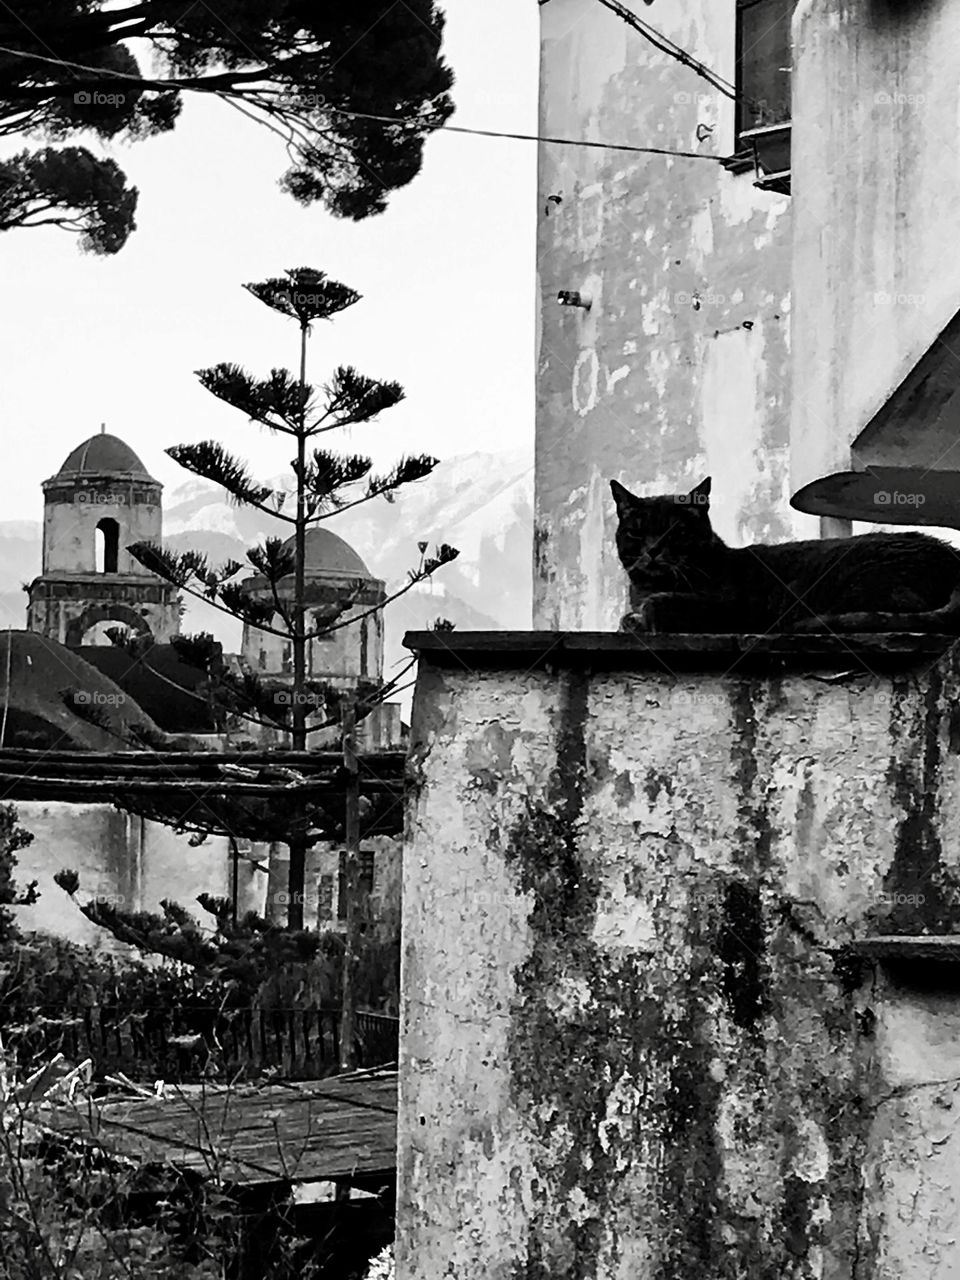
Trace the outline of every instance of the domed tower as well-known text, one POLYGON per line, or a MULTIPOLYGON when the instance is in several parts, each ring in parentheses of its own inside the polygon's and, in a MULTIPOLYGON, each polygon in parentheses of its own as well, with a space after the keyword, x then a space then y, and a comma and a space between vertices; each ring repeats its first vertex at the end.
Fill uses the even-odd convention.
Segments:
MULTIPOLYGON (((373 576, 360 556, 344 539, 321 527, 307 531, 305 551, 305 597, 308 631, 314 629, 314 616, 336 604, 346 592, 355 598, 352 607, 338 618, 338 629, 308 641, 306 657, 306 678, 325 682, 342 689, 354 688, 360 679, 380 680, 383 667, 383 614, 379 611, 360 617, 385 599, 385 583, 373 576), (357 595, 353 595, 358 583, 362 584, 357 595)), ((245 624, 241 653, 250 670, 278 679, 293 678, 292 642, 245 624)), ((268 581, 259 574, 246 579, 242 589, 258 601, 270 602, 274 599, 268 581)), ((278 595, 283 603, 293 598, 294 582, 292 573, 278 584, 278 595)), ((284 548, 294 552, 294 539, 289 539, 284 548)))
POLYGON ((161 484, 151 477, 136 454, 122 440, 102 430, 72 450, 56 475, 44 482, 43 571, 29 586, 28 628, 72 647, 107 643, 106 630, 117 625, 164 643, 179 632, 179 610, 176 589, 142 567, 126 550, 129 545, 142 541, 160 542, 162 530, 161 484))

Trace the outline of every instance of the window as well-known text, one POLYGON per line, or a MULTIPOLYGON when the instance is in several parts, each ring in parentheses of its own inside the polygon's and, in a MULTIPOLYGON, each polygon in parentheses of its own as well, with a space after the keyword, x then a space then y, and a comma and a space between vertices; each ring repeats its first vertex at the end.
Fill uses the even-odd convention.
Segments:
POLYGON ((369 674, 368 665, 369 658, 368 651, 368 619, 365 615, 361 620, 360 625, 360 673, 361 677, 365 677, 369 674))
POLYGON ((96 569, 97 573, 114 574, 118 572, 119 525, 115 519, 105 518, 99 521, 96 527, 96 569))
POLYGON ((334 624, 338 619, 336 613, 329 610, 317 610, 312 616, 314 629, 320 632, 314 638, 315 643, 333 643, 337 641, 340 634, 340 630, 319 630, 334 624))
POLYGON ((790 121, 791 113, 790 80, 791 57, 790 24, 796 0, 737 0, 736 31, 736 119, 737 151, 745 150, 746 142, 741 135, 746 130, 790 121))

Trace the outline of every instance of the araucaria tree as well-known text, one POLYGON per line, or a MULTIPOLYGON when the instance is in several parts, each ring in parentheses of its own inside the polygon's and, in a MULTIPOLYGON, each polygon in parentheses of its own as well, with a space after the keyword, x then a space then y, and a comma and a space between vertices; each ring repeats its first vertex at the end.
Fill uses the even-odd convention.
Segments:
MULTIPOLYGON (((298 324, 300 331, 300 376, 281 368, 260 379, 234 364, 223 363, 198 372, 202 386, 254 422, 294 441, 293 484, 289 490, 253 481, 245 464, 214 441, 173 446, 166 452, 191 473, 220 485, 237 503, 253 507, 288 526, 293 540, 270 537, 247 552, 247 560, 269 587, 268 599, 246 590, 239 576, 244 567, 238 560, 213 568, 199 552, 175 553, 153 543, 136 543, 128 549, 139 562, 181 590, 270 635, 281 637, 292 649, 292 680, 282 694, 266 688, 253 671, 238 679, 205 658, 204 644, 196 644, 198 665, 205 665, 216 699, 240 720, 286 728, 292 749, 307 749, 311 733, 342 721, 343 701, 330 686, 307 679, 306 648, 314 639, 374 613, 455 558, 458 551, 443 543, 429 555, 426 542, 418 542, 419 560, 404 585, 383 600, 356 608, 365 584, 325 593, 321 601, 305 595, 305 548, 308 529, 356 504, 392 495, 405 484, 427 477, 438 461, 427 455, 406 456, 384 473, 373 474, 370 458, 319 448, 317 439, 336 429, 369 422, 404 398, 400 384, 369 378, 351 367, 338 367, 318 392, 306 382, 306 352, 311 323, 331 318, 359 301, 358 293, 310 268, 297 268, 280 277, 244 286, 259 300, 298 324)), ((288 922, 291 929, 301 929, 306 848, 323 832, 310 833, 308 819, 288 825, 290 856, 288 922)), ((372 682, 360 691, 368 708, 390 687, 372 682)))
MULTIPOLYGON (((292 163, 282 184, 301 203, 319 202, 337 216, 360 219, 385 209, 389 193, 409 182, 420 169, 424 137, 450 117, 452 76, 439 54, 444 21, 433 0, 407 0, 390 6, 379 0, 230 0, 216 5, 173 3, 168 0, 34 0, 28 5, 6 6, 0 16, 0 134, 39 137, 53 143, 84 134, 134 141, 175 127, 185 92, 214 94, 282 136, 292 163), (129 42, 149 65, 142 67, 129 42)), ((56 224, 82 233, 84 247, 100 253, 116 253, 133 230, 137 194, 116 164, 79 147, 23 151, 0 163, 0 228, 56 224)))

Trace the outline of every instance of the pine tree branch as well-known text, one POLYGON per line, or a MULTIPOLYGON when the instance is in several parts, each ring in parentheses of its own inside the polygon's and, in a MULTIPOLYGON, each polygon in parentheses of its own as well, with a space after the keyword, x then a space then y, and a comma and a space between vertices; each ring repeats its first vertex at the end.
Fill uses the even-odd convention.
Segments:
POLYGON ((383 411, 401 402, 405 397, 405 392, 398 382, 381 381, 362 375, 352 366, 340 366, 335 371, 329 383, 324 386, 327 402, 325 411, 316 422, 317 426, 333 416, 336 420, 329 426, 318 430, 325 430, 372 421, 383 411))
POLYGON ((164 451, 180 465, 199 477, 210 480, 228 491, 239 504, 256 506, 263 503, 274 491, 268 486, 256 486, 248 475, 245 465, 224 450, 219 443, 212 441, 203 441, 197 444, 183 444, 170 447, 164 451))
POLYGON ((307 633, 307 638, 312 639, 349 625, 382 610, 389 604, 429 577, 442 565, 451 562, 458 557, 460 551, 445 544, 441 544, 436 557, 427 561, 422 569, 409 572, 409 581, 401 588, 376 605, 341 622, 307 633))
POLYGON ((146 544, 135 544, 127 549, 142 563, 170 583, 188 594, 234 619, 255 627, 257 629, 285 639, 289 638, 288 632, 276 628, 265 622, 252 620, 243 614, 221 604, 215 599, 211 597, 208 590, 200 591, 186 583, 164 573, 160 570, 148 565, 135 554, 134 546, 141 547, 146 544))
MULTIPOLYGON (((356 708, 358 720, 365 718, 360 712, 370 713, 392 695, 412 686, 413 682, 407 685, 398 686, 397 682, 416 664, 417 659, 414 655, 406 664, 400 672, 378 688, 375 695, 367 699, 359 701, 356 708)), ((340 723, 339 717, 331 717, 322 723, 309 727, 307 733, 314 733, 334 726, 340 723)))

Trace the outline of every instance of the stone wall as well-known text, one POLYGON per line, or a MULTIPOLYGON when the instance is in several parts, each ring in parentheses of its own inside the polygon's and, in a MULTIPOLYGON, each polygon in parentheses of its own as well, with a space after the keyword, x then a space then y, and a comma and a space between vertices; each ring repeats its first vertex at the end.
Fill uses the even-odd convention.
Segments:
POLYGON ((954 964, 864 962, 851 948, 866 936, 960 933, 960 660, 939 642, 908 637, 863 643, 679 637, 648 648, 617 636, 503 636, 499 655, 472 649, 467 633, 444 655, 422 634, 403 883, 403 988, 399 1149, 398 1280, 730 1280, 734 1277, 899 1280, 960 1274, 957 1033, 960 1029, 960 984, 954 964))

